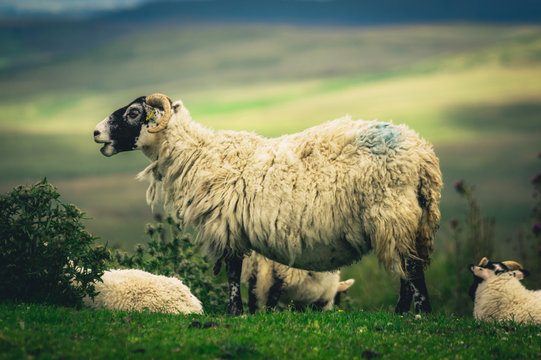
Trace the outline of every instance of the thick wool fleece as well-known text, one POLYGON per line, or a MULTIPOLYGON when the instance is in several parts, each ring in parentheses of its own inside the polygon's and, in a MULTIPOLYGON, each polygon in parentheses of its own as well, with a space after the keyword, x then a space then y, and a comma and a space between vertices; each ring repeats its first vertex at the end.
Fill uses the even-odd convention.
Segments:
POLYGON ((541 290, 534 291, 526 289, 514 275, 512 271, 489 278, 480 283, 476 291, 474 307, 474 317, 479 320, 489 321, 494 320, 512 320, 519 322, 541 324, 541 290))
POLYGON ((404 275, 402 257, 418 258, 428 263, 440 217, 438 206, 442 184, 439 162, 429 144, 405 126, 373 121, 354 121, 346 117, 310 128, 300 133, 268 139, 248 132, 212 131, 192 121, 189 112, 177 102, 167 129, 160 133, 157 148, 146 152, 157 154, 157 159, 140 174, 140 178, 150 177, 151 184, 147 193, 147 201, 154 203, 161 187, 166 209, 186 224, 198 225, 198 239, 209 254, 218 257, 229 253, 244 254, 252 249, 275 261, 307 270, 325 271, 334 270, 359 260, 363 254, 374 248, 380 262, 388 269, 394 269, 404 275))
POLYGON ((244 259, 241 280, 247 285, 251 276, 256 276, 256 282, 255 293, 257 301, 257 307, 262 308, 266 306, 270 288, 273 286, 276 276, 283 281, 281 292, 280 301, 282 305, 286 305, 292 302, 296 305, 324 304, 323 309, 328 310, 332 309, 334 298, 336 294, 339 281, 339 271, 329 272, 319 272, 302 270, 289 267, 270 260, 259 254, 253 252, 250 256, 244 259))
POLYGON ((93 300, 87 296, 82 300, 86 306, 93 308, 101 308, 113 310, 141 311, 145 310, 153 312, 177 313, 203 313, 201 302, 191 293, 189 288, 176 278, 157 275, 134 269, 116 270, 105 271, 102 277, 102 282, 96 282, 95 287, 98 294, 93 300))

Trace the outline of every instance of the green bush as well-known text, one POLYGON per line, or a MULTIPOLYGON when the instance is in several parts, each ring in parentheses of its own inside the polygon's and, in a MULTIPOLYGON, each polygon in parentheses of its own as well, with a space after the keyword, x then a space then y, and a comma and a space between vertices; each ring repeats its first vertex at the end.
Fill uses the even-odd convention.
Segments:
POLYGON ((228 295, 227 285, 222 281, 218 281, 212 274, 208 260, 197 252, 191 235, 183 230, 170 216, 164 220, 157 214, 155 224, 147 224, 146 233, 150 239, 146 246, 137 245, 134 254, 128 254, 117 250, 113 256, 112 267, 138 268, 156 274, 179 277, 189 288, 192 292, 202 303, 205 313, 222 313, 226 310, 228 295))
POLYGON ((93 247, 96 238, 86 231, 82 222, 84 215, 75 205, 60 203, 58 190, 44 180, 32 186, 18 186, 10 193, 0 195, 0 301, 15 301, 76 306, 81 306, 83 296, 96 296, 93 282, 101 277, 109 253, 105 247, 93 247))

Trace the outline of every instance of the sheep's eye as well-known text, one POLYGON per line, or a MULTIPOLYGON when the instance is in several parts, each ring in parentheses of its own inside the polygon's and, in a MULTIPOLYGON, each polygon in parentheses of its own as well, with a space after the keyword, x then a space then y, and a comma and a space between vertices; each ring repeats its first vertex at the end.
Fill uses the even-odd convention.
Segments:
POLYGON ((135 109, 131 109, 128 113, 128 117, 134 119, 132 118, 137 118, 135 117, 139 116, 139 112, 140 114, 139 110, 135 109))

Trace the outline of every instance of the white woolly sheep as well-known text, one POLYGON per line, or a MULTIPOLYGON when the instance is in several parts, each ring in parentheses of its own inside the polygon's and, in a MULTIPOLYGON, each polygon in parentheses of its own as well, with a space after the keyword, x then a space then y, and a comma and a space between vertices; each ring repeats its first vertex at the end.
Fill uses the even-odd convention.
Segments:
POLYGON ((102 282, 95 282, 95 290, 100 293, 92 299, 88 297, 83 298, 84 305, 93 308, 102 308, 112 310, 143 311, 170 313, 178 314, 203 313, 201 302, 191 293, 190 289, 177 278, 151 274, 141 270, 128 269, 124 270, 106 270, 101 278, 102 282))
POLYGON ((505 320, 512 320, 518 322, 541 324, 541 290, 534 291, 526 289, 519 281, 528 275, 527 271, 522 269, 518 270, 499 272, 492 269, 471 265, 470 270, 476 276, 483 280, 479 284, 475 293, 474 312, 474 317, 479 320, 487 321, 494 320, 500 321, 505 320))
MULTIPOLYGON (((515 270, 523 269, 522 265, 517 262, 513 261, 494 262, 490 261, 485 257, 483 257, 478 265, 479 267, 486 268, 492 270, 497 274, 510 271, 515 270)), ((483 280, 483 279, 474 275, 473 278, 473 282, 469 290, 469 295, 471 299, 475 302, 475 294, 478 286, 483 280)), ((470 269, 471 267, 474 265, 470 265, 470 269)))
POLYGON ((240 279, 243 256, 252 250, 283 264, 306 270, 331 271, 355 262, 372 249, 387 270, 393 269, 401 275, 401 288, 396 313, 408 312, 413 298, 416 311, 428 313, 431 309, 424 278, 424 267, 429 263, 435 233, 439 225, 440 213, 438 206, 442 184, 439 162, 431 145, 405 126, 373 121, 355 121, 345 117, 310 128, 300 133, 268 139, 249 132, 220 131, 215 132, 192 121, 190 114, 180 101, 173 103, 164 94, 154 94, 147 97, 141 97, 113 113, 98 124, 94 131, 95 142, 104 144, 100 151, 107 157, 119 152, 140 149, 152 162, 138 177, 150 179, 146 200, 153 205, 162 193, 166 210, 186 225, 197 225, 198 240, 209 255, 225 260, 230 294, 228 314, 241 314, 240 279))
POLYGON ((250 313, 254 313, 259 307, 274 308, 277 304, 286 305, 292 304, 297 309, 302 309, 308 306, 324 310, 331 310, 335 302, 335 298, 340 296, 340 293, 345 291, 354 283, 353 279, 339 282, 340 271, 328 272, 307 271, 289 267, 266 258, 252 251, 252 254, 244 259, 242 268, 241 281, 248 286, 248 306, 250 313))

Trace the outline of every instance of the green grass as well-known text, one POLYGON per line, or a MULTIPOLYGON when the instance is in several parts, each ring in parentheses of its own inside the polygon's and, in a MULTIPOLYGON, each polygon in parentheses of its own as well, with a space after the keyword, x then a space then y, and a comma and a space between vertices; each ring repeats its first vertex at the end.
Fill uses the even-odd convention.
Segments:
POLYGON ((316 312, 298 313, 288 312, 252 315, 232 318, 223 316, 201 315, 177 315, 81 310, 35 305, 0 305, 0 359, 17 359, 36 358, 49 359, 112 358, 252 359, 356 359, 370 358, 393 359, 441 359, 445 358, 468 359, 532 359, 541 357, 541 334, 538 327, 511 323, 481 323, 473 320, 453 317, 430 316, 417 319, 410 314, 404 317, 385 312, 316 312), (202 324, 213 322, 214 326, 207 328, 190 327, 196 321, 202 324))

